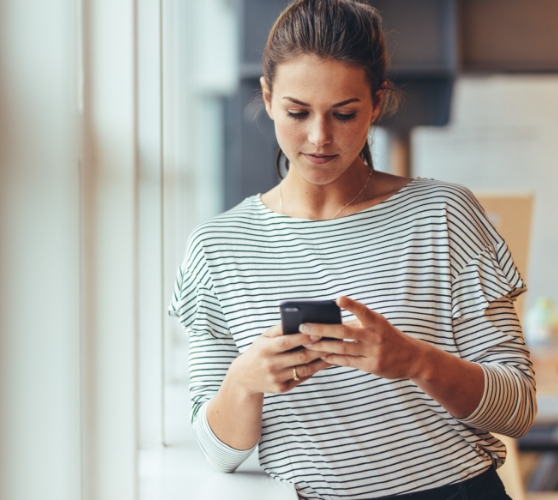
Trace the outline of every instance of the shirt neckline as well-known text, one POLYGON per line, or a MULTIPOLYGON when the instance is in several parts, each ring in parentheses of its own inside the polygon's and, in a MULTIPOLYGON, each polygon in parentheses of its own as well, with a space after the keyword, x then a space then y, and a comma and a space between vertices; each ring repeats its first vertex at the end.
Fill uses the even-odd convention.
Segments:
POLYGON ((287 221, 313 223, 328 223, 341 221, 374 211, 376 209, 400 196, 405 190, 419 180, 421 180, 421 177, 411 178, 411 181, 399 189, 395 193, 379 203, 354 213, 334 219, 325 219, 319 220, 299 218, 293 217, 276 212, 268 208, 261 199, 262 193, 254 194, 255 201, 259 208, 269 215, 287 221))

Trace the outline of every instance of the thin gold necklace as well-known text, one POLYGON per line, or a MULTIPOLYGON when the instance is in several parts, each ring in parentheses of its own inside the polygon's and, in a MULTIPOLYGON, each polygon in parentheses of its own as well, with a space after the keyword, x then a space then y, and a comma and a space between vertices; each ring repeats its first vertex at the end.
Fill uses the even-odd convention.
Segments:
MULTIPOLYGON (((370 168, 369 175, 364 185, 357 195, 350 201, 346 204, 333 216, 331 220, 336 219, 341 213, 346 208, 359 198, 359 196, 363 193, 367 186, 372 175, 372 168, 370 168)), ((282 187, 281 189, 282 181, 279 185, 280 203, 280 214, 285 215, 283 208, 282 187)))

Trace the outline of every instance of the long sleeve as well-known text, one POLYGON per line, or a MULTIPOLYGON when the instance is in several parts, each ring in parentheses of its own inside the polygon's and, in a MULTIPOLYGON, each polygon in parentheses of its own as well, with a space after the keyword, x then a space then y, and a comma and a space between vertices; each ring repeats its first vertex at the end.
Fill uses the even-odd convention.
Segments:
POLYGON ((479 364, 483 368, 485 385, 482 399, 476 410, 469 417, 459 420, 468 426, 513 437, 520 437, 528 431, 536 414, 537 408, 535 393, 535 381, 529 354, 524 342, 520 324, 511 301, 507 296, 491 302, 484 312, 478 315, 454 321, 455 338, 462 357, 479 364))
POLYGON ((210 428, 206 414, 207 405, 219 389, 231 364, 240 353, 231 335, 219 301, 215 294, 210 274, 200 245, 196 245, 196 233, 190 241, 187 255, 178 271, 173 299, 169 308, 169 314, 178 317, 182 326, 189 332, 189 353, 190 397, 192 406, 191 419, 201 449, 210 464, 223 472, 232 472, 252 453, 253 449, 238 451, 220 441, 210 428))
POLYGON ((234 472, 252 453, 257 445, 248 450, 237 450, 223 443, 213 432, 208 422, 206 412, 209 402, 207 402, 200 407, 196 420, 194 422, 194 428, 196 432, 199 445, 208 462, 215 468, 223 472, 234 472))
POLYGON ((237 450, 220 441, 210 428, 206 414, 207 406, 219 389, 232 361, 238 356, 238 350, 230 334, 217 339, 209 330, 196 330, 190 329, 189 344, 190 395, 192 403, 192 421, 200 447, 209 463, 216 468, 224 472, 233 472, 252 452, 254 448, 247 450, 237 450))
POLYGON ((528 350, 524 342, 520 324, 514 309, 512 301, 527 289, 506 244, 489 222, 484 211, 472 194, 467 189, 460 189, 460 195, 447 204, 447 221, 450 262, 452 271, 451 288, 451 306, 452 328, 456 345, 461 356, 480 365, 484 373, 484 391, 482 399, 476 410, 467 419, 460 419, 464 424, 476 429, 517 437, 526 433, 532 423, 537 410, 535 394, 535 381, 528 350))

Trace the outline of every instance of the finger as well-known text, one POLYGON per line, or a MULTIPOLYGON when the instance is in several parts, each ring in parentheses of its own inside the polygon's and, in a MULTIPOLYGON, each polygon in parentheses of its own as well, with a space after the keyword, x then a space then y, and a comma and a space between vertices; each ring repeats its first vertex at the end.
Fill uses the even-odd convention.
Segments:
POLYGON ((280 361, 281 365, 287 368, 291 368, 297 366, 310 363, 317 359, 321 358, 322 354, 314 350, 310 350, 306 348, 298 350, 284 353, 280 355, 280 361))
POLYGON ((349 311, 354 314, 363 325, 371 325, 376 323, 379 319, 384 317, 371 310, 363 304, 350 298, 345 296, 341 296, 336 301, 338 306, 349 311))
POLYGON ((284 370, 281 374, 281 379, 286 382, 294 380, 294 371, 296 368, 296 374, 299 380, 296 385, 310 378, 315 374, 320 371, 331 366, 331 364, 326 361, 321 359, 318 359, 310 363, 289 368, 284 370))
POLYGON ((317 359, 311 363, 304 365, 296 367, 299 378, 304 378, 308 379, 309 378, 318 372, 331 366, 331 364, 326 361, 322 359, 317 359))
POLYGON ((278 325, 274 325, 266 330, 262 335, 263 336, 270 338, 277 337, 282 335, 282 325, 280 324, 276 324, 278 325))
POLYGON ((297 347, 300 347, 306 344, 312 343, 308 336, 301 333, 297 334, 292 334, 276 336, 276 337, 272 339, 272 352, 279 353, 288 351, 297 347))
POLYGON ((362 357, 348 355, 334 354, 330 354, 323 357, 323 360, 327 362, 332 365, 336 365, 341 366, 350 367, 358 369, 362 369, 362 365, 364 358, 362 357))
POLYGON ((307 323, 300 325, 300 330, 313 338, 320 337, 326 337, 340 339, 356 339, 359 337, 360 329, 349 326, 345 323, 341 324, 324 324, 307 323))
POLYGON ((317 351, 328 354, 328 353, 355 356, 363 356, 363 344, 360 342, 333 341, 323 340, 305 348, 310 352, 314 352, 317 351))
POLYGON ((362 327, 362 323, 357 319, 352 319, 354 320, 344 321, 343 323, 348 326, 357 328, 362 327))

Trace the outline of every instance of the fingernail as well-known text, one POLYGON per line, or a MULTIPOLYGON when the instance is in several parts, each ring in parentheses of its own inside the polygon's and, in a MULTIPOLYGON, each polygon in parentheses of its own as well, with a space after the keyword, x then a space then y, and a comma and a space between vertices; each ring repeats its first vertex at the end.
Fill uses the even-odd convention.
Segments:
POLYGON ((302 333, 309 333, 312 329, 310 325, 306 324, 301 324, 299 327, 299 331, 302 333))
POLYGON ((310 335, 309 338, 314 342, 316 342, 320 340, 322 338, 319 336, 310 335))

